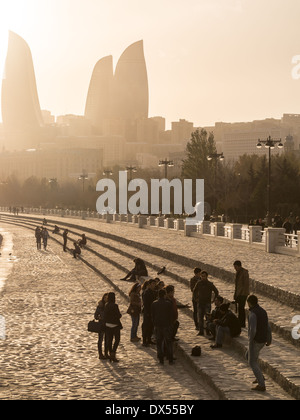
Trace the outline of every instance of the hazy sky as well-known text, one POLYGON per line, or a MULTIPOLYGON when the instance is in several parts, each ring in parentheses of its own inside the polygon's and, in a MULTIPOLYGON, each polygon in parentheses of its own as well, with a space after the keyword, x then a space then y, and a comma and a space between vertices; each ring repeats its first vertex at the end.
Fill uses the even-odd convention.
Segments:
POLYGON ((198 125, 209 125, 219 121, 229 122, 281 117, 283 113, 300 113, 300 80, 292 78, 292 58, 300 54, 300 0, 0 0, 0 68, 3 75, 7 44, 8 29, 14 31, 26 40, 32 53, 41 108, 49 110, 55 115, 70 113, 83 115, 87 92, 94 65, 100 58, 112 54, 115 66, 121 54, 131 43, 143 39, 149 80, 150 100, 149 117, 160 115, 166 117, 168 129, 171 122, 184 118, 198 125))

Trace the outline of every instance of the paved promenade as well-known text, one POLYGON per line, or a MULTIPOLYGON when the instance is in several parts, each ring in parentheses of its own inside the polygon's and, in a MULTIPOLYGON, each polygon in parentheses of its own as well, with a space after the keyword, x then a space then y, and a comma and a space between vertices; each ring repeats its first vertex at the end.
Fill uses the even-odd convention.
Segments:
MULTIPOLYGON (((12 234, 6 236, 7 241, 13 240, 13 257, 16 257, 0 296, 0 314, 6 318, 6 340, 0 340, 0 400, 21 399, 61 399, 158 400, 216 399, 217 395, 192 371, 183 358, 177 355, 176 366, 161 366, 156 362, 156 348, 144 348, 129 341, 130 319, 126 314, 127 302, 117 297, 123 316, 122 320, 124 327, 121 334, 121 342, 118 353, 120 364, 112 364, 107 361, 99 361, 97 353, 97 335, 86 332, 88 320, 92 319, 98 299, 109 289, 107 284, 80 262, 71 258, 70 254, 63 253, 60 247, 51 240, 48 251, 36 251, 33 232, 22 228, 7 225, 4 229, 12 234)), ((8 248, 2 256, 7 261, 8 248)))
MULTIPOLYGON (((25 307, 25 316, 35 326, 24 330, 24 339, 15 337, 17 346, 26 346, 25 356, 31 358, 34 350, 43 362, 42 371, 44 375, 53 371, 60 387, 56 397, 55 388, 49 397, 44 394, 35 398, 93 398, 83 390, 83 381, 87 381, 92 387, 97 386, 90 376, 84 373, 78 397, 67 380, 68 391, 63 392, 63 378, 76 377, 78 382, 78 372, 75 367, 77 363, 86 372, 85 362, 99 373, 99 363, 96 353, 96 338, 85 331, 87 322, 92 318, 96 302, 108 286, 102 279, 68 254, 62 252, 62 247, 50 239, 49 252, 37 252, 34 248, 33 230, 37 223, 21 218, 15 218, 14 222, 26 225, 31 231, 6 225, 3 216, 2 227, 14 233, 14 254, 19 254, 11 278, 11 283, 7 282, 1 302, 7 302, 6 312, 17 322, 22 322, 12 310, 16 305, 10 305, 12 295, 21 306, 24 295, 19 296, 20 273, 25 273, 26 289, 34 298, 34 303, 25 307), (45 335, 52 340, 50 359, 45 370, 45 349, 40 346, 44 345, 45 335), (26 344, 27 334, 35 336, 36 343, 31 346, 26 344), (41 311, 39 322, 33 320, 37 317, 41 311), (61 376, 61 365, 66 376, 61 376), (17 282, 13 276, 19 277, 17 282), (62 299, 57 300, 58 294, 62 299)), ((225 398, 232 399, 292 399, 268 376, 267 394, 253 394, 250 389, 253 376, 250 369, 232 346, 224 348, 222 353, 211 351, 207 338, 197 337, 188 311, 180 311, 179 347, 177 354, 176 370, 179 374, 174 380, 177 386, 170 390, 168 375, 165 383, 155 357, 155 349, 147 349, 129 342, 130 318, 124 314, 120 356, 122 363, 118 367, 126 378, 128 373, 133 382, 135 371, 140 372, 141 365, 149 380, 147 393, 138 381, 138 387, 125 389, 115 382, 120 396, 107 396, 105 386, 102 390, 102 375, 98 383, 100 398, 167 399, 204 399, 217 397, 209 387, 201 382, 200 377, 190 371, 190 366, 182 361, 181 354, 189 355, 193 346, 200 343, 202 350, 201 358, 192 360, 194 372, 200 371, 202 376, 208 375, 225 398), (162 388, 158 385, 162 379, 162 388)), ((132 265, 132 258, 137 255, 160 267, 166 265, 168 270, 186 279, 190 278, 192 270, 173 261, 167 260, 162 256, 153 255, 113 239, 87 233, 89 249, 83 250, 83 257, 114 283, 115 288, 127 295, 130 285, 119 280, 132 265)), ((191 238, 163 230, 138 229, 128 225, 110 224, 87 220, 58 218, 61 227, 68 223, 72 224, 70 238, 74 240, 83 232, 81 227, 92 228, 145 244, 149 242, 153 246, 170 251, 166 243, 173 247, 173 252, 191 257, 187 244, 198 244, 199 239, 191 238)), ((262 352, 267 368, 266 377, 270 371, 272 378, 276 369, 282 377, 279 382, 288 390, 290 380, 294 390, 300 379, 299 349, 279 336, 274 336, 274 346, 262 352)), ((266 297, 262 301, 276 326, 287 326, 287 334, 291 337, 291 320, 294 312, 289 306, 279 305, 266 297)), ((190 303, 191 296, 187 285, 176 281, 176 298, 182 303, 190 303)), ((232 298, 233 285, 217 278, 212 278, 224 297, 232 298)), ((242 350, 247 343, 245 330, 236 343, 242 350)), ((127 303, 121 299, 121 313, 126 314, 127 303)), ((217 250, 221 243, 211 240, 209 246, 217 250)), ((150 276, 156 275, 156 267, 149 267, 150 276)), ((14 372, 10 365, 15 357, 8 356, 8 367, 14 372)), ((168 283, 173 281, 168 275, 162 278, 168 283)), ((6 384, 8 379, 0 376, 0 383, 6 384)), ((33 372, 39 371, 39 363, 32 367, 33 372)), ((60 235, 53 235, 55 239, 61 241, 60 235)), ((117 367, 106 362, 111 369, 117 367)), ((108 381, 111 390, 112 376, 108 381)), ((0 314, 5 312, 0 305, 0 314)), ((275 255, 280 258, 294 258, 275 255)), ((6 355, 11 352, 8 346, 6 355)))
POLYGON ((229 241, 222 241, 207 237, 203 238, 185 237, 182 232, 178 233, 163 229, 139 229, 132 224, 116 223, 105 223, 98 221, 55 217, 62 222, 80 224, 95 229, 101 229, 101 231, 126 238, 126 239, 143 243, 190 258, 197 260, 201 263, 219 267, 225 270, 233 272, 233 262, 236 260, 241 260, 244 267, 248 268, 250 276, 256 280, 300 295, 300 258, 278 254, 270 254, 256 248, 245 245, 234 244, 229 241))

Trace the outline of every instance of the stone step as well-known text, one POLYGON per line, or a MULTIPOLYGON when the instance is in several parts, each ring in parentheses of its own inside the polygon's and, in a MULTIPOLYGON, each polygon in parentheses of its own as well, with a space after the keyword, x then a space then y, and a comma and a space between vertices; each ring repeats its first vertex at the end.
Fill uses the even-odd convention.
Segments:
MULTIPOLYGON (((252 291, 256 293, 262 306, 267 307, 272 330, 294 345, 300 348, 300 340, 293 339, 291 332, 292 326, 291 322, 294 316, 298 314, 297 310, 284 304, 281 304, 260 294, 252 291)), ((186 274, 190 270, 185 266, 162 257, 154 256, 149 252, 139 250, 139 257, 143 259, 148 267, 153 270, 151 274, 156 276, 156 272, 163 266, 168 267, 164 275, 187 286, 179 295, 177 290, 177 297, 180 302, 185 305, 190 303, 191 299, 191 294, 189 290, 189 279, 186 274), (154 264, 150 259, 155 259, 154 264)), ((136 256, 136 248, 128 246, 118 242, 116 246, 116 241, 111 239, 101 240, 96 233, 90 233, 88 241, 105 248, 105 252, 98 252, 104 259, 104 253, 110 251, 120 254, 117 261, 121 261, 121 255, 123 258, 119 268, 127 272, 132 265, 132 261, 136 256)), ((229 303, 233 297, 233 284, 214 277, 210 277, 218 289, 220 293, 229 303)), ((82 231, 77 225, 77 229, 69 230, 76 235, 72 240, 77 240, 82 231)), ((97 248, 88 246, 87 249, 92 252, 97 248)), ((192 269, 189 274, 192 276, 192 269)), ((52 228, 54 225, 48 225, 52 228)))
MULTIPOLYGON (((131 284, 127 284, 118 280, 117 279, 123 276, 123 273, 126 269, 126 265, 128 268, 128 264, 132 264, 132 260, 127 257, 120 257, 119 252, 117 255, 117 262, 115 261, 116 259, 115 251, 110 250, 109 252, 112 253, 113 251, 113 255, 109 254, 111 258, 104 257, 106 258, 106 263, 111 269, 111 265, 114 265, 116 269, 116 275, 109 283, 118 289, 126 298, 129 289, 131 284), (121 265, 126 263, 125 267, 121 265)), ((94 250, 93 255, 88 257, 88 261, 85 261, 91 268, 97 271, 98 270, 97 265, 99 265, 99 256, 107 253, 107 248, 99 249, 100 253, 94 250)), ((286 381, 284 375, 280 374, 280 385, 285 387, 284 389, 288 388, 292 395, 298 398, 297 390, 299 390, 298 384, 293 381, 286 381)), ((196 334, 193 330, 191 333, 191 319, 190 314, 181 314, 181 316, 187 317, 189 325, 185 330, 185 336, 188 328, 190 333, 196 334)), ((275 372, 275 368, 271 366, 268 361, 263 360, 262 363, 266 363, 266 365, 274 377, 278 376, 275 372)), ((297 360, 299 353, 293 354, 284 352, 285 358, 288 357, 290 361, 292 359, 297 360)), ((280 361, 281 366, 284 370, 288 361, 285 359, 280 361)), ((100 262, 101 270, 99 274, 103 275, 103 261, 100 262)), ((202 340, 202 338, 197 337, 197 342, 202 340)), ((297 369, 297 366, 295 362, 296 367, 296 371, 299 370, 299 365, 297 369)), ((176 287, 176 294, 179 289, 180 288, 176 287)), ((243 351, 245 351, 245 347, 244 345, 243 351)), ((276 359, 278 362, 278 354, 276 359)), ((109 281, 109 278, 105 279, 109 281)), ((289 349, 289 353, 290 351, 293 349, 289 349)), ((191 348, 188 349, 191 351, 191 348)), ((102 247, 98 245, 98 247, 102 247)))

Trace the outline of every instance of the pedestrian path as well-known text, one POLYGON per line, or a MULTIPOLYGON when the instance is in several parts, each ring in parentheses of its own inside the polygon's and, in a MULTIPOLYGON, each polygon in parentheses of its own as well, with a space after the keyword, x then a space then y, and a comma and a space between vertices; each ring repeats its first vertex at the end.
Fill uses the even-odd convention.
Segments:
MULTIPOLYGON (((13 253, 19 258, 14 264, 0 296, 0 313, 6 317, 7 335, 6 340, 0 340, 0 400, 35 399, 153 400, 164 399, 196 400, 201 399, 217 399, 218 395, 193 371, 182 357, 178 356, 175 367, 166 365, 162 367, 157 363, 155 348, 143 349, 130 342, 130 324, 128 315, 123 315, 123 326, 120 348, 118 352, 120 364, 112 364, 107 361, 99 361, 97 351, 97 335, 86 332, 87 322, 92 319, 97 302, 110 286, 80 262, 61 252, 61 247, 50 240, 47 252, 36 250, 34 237, 32 231, 8 225, 4 228, 13 234, 13 253)), ((116 298, 120 304, 121 312, 126 313, 127 303, 120 295, 116 298)))
MULTIPOLYGON (((180 313, 181 331, 184 331, 184 339, 180 339, 180 348, 183 352, 185 356, 189 355, 193 345, 201 343, 205 356, 205 350, 207 347, 209 369, 206 365, 202 370, 202 363, 205 359, 204 355, 198 362, 194 360, 189 360, 196 371, 200 371, 202 375, 212 378, 219 392, 219 395, 231 399, 240 399, 242 394, 243 399, 253 398, 253 393, 249 392, 251 375, 247 366, 240 356, 236 353, 235 348, 228 348, 222 354, 222 359, 225 365, 219 366, 220 355, 212 355, 212 351, 208 348, 210 343, 206 340, 195 336, 195 332, 191 327, 191 314, 187 311, 180 313), (228 378, 232 378, 232 373, 231 368, 236 365, 239 367, 236 373, 235 378, 239 377, 241 381, 241 388, 245 390, 240 396, 232 389, 228 378), (222 378, 222 375, 226 377, 227 381, 222 378), (213 369, 214 365, 218 369, 213 369), (216 361, 213 357, 217 357, 216 361), (200 363, 200 367, 196 365, 200 363)), ((114 266, 109 260, 112 256, 112 251, 107 248, 93 245, 93 251, 97 250, 98 254, 89 255, 89 262, 99 269, 107 278, 111 279, 113 283, 125 295, 127 294, 129 285, 119 280, 124 274, 124 267, 132 268, 132 259, 119 254, 116 262, 116 258, 114 255, 114 266), (107 260, 99 259, 100 254, 107 260)), ((268 399, 273 398, 285 399, 286 395, 281 396, 282 389, 274 383, 275 388, 273 388, 273 382, 270 380, 268 388, 272 390, 271 394, 266 395, 262 398, 268 399)), ((181 301, 186 302, 191 298, 186 284, 184 288, 176 287, 176 297, 181 301)), ((294 365, 294 375, 293 384, 295 387, 298 366, 296 361, 294 365)), ((178 273, 181 268, 179 264, 174 264, 171 269, 178 273)), ((163 261, 156 256, 152 259, 161 267, 163 261)), ((285 356, 287 359, 290 353, 286 350, 293 351, 292 348, 285 347, 285 356)), ((113 246, 105 237, 106 246, 113 246)), ((128 252, 128 248, 119 249, 124 253, 128 252)), ((155 274, 153 266, 151 274, 155 274)), ((289 346, 284 341, 282 345, 289 346)), ((78 227, 78 236, 80 231, 80 227, 78 227)), ((117 243, 122 248, 123 244, 117 243)), ((291 375, 292 365, 289 374, 291 375)), ((232 293, 229 289, 227 293, 232 293)), ((244 345, 242 340, 241 347, 244 345)), ((282 363, 282 360, 276 361, 282 363)), ((69 255, 65 258, 69 258, 69 255)))

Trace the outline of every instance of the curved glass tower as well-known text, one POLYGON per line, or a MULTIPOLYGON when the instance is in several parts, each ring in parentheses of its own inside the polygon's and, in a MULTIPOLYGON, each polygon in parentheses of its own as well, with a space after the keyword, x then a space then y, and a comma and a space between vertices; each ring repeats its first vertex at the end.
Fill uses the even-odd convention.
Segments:
POLYGON ((107 56, 98 61, 94 68, 89 87, 85 110, 85 117, 91 121, 95 134, 102 134, 104 120, 110 118, 111 102, 113 78, 113 60, 112 56, 107 56))
POLYGON ((148 118, 149 97, 148 84, 148 79, 143 46, 143 41, 141 40, 129 46, 121 56, 117 64, 114 77, 112 103, 112 117, 130 120, 135 120, 139 118, 148 118))
POLYGON ((16 150, 36 147, 43 122, 38 96, 34 69, 32 57, 30 49, 27 43, 18 35, 10 31, 9 36, 8 48, 2 85, 2 94, 1 98, 2 104, 2 116, 7 149, 16 150))

